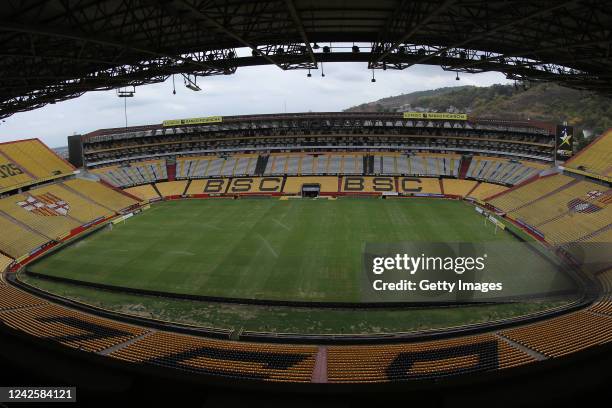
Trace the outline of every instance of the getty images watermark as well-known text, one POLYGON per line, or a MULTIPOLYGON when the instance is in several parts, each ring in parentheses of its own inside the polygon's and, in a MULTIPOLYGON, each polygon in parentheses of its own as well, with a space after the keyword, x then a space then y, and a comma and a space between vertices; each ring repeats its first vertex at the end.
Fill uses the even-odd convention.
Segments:
POLYGON ((401 242, 397 243, 366 243, 363 253, 363 269, 361 285, 362 302, 446 302, 486 302, 539 299, 555 296, 575 296, 579 289, 566 267, 553 256, 535 249, 532 245, 518 242, 452 243, 401 242))

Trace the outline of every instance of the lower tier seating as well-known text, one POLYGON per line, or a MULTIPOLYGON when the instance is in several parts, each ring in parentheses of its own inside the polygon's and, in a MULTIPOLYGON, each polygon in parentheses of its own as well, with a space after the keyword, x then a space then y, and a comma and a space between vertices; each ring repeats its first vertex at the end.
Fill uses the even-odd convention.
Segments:
POLYGON ((92 352, 98 352, 119 344, 146 333, 147 329, 97 317, 54 305, 43 305, 34 307, 11 310, 0 312, 0 321, 12 328, 19 330, 39 338, 60 343, 66 346, 92 352))
MULTIPOLYGON (((5 253, 16 259, 43 245, 51 239, 26 227, 22 224, 19 224, 16 220, 7 216, 4 212, 0 210, 0 229, 2 232, 0 235, 0 250, 5 253)), ((0 200, 0 209, 2 206, 4 200, 0 200)))
POLYGON ((477 200, 484 201, 485 199, 502 192, 508 190, 508 187, 503 186, 484 182, 480 182, 474 190, 470 192, 468 196, 477 200))
POLYGON ((475 187, 478 182, 473 180, 452 179, 444 178, 443 181, 444 193, 450 195, 455 195, 463 197, 467 196, 470 191, 475 187))
POLYGON ((272 381, 310 382, 315 362, 317 346, 296 346, 229 342, 161 332, 156 332, 122 349, 112 353, 111 356, 123 360, 141 364, 186 370, 196 373, 272 381))
POLYGON ((586 311, 579 311, 537 323, 503 331, 502 335, 549 357, 557 357, 572 353, 593 346, 606 343, 612 341, 612 317, 604 316, 586 311))
POLYGON ((160 198, 159 194, 156 191, 151 184, 145 184, 139 186, 127 188, 125 191, 130 194, 140 198, 144 202, 160 198))
POLYGON ((73 179, 62 182, 67 186, 81 193, 97 203, 113 211, 118 212, 133 205, 137 204, 137 202, 131 198, 100 183, 82 179, 73 179))
POLYGON ((187 180, 182 180, 180 181, 176 181, 156 183, 155 185, 160 194, 164 197, 182 195, 187 185, 187 180))
POLYGON ((556 174, 551 176, 540 178, 496 197, 489 201, 491 204, 505 212, 513 211, 529 203, 566 186, 575 180, 571 177, 560 174, 556 174))
POLYGON ((330 382, 382 382, 407 380, 417 378, 433 378, 513 367, 536 361, 532 357, 491 334, 480 335, 437 341, 392 345, 358 346, 336 346, 328 348, 328 378, 330 382))

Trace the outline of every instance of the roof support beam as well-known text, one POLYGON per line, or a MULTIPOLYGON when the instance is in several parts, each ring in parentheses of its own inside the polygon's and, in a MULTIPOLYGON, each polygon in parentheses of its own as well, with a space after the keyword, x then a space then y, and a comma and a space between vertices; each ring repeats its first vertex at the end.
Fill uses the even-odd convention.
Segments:
POLYGON ((570 0, 559 3, 552 6, 513 20, 508 23, 500 25, 457 43, 450 46, 444 47, 435 52, 422 57, 415 62, 404 67, 404 68, 408 68, 414 65, 422 64, 424 62, 435 56, 439 55, 446 51, 456 48, 462 47, 471 42, 482 39, 497 32, 528 21, 537 17, 545 15, 551 12, 565 7, 572 4, 575 4, 577 0, 570 0))
MULTIPOLYGON (((424 26, 428 24, 432 19, 452 5, 457 1, 455 0, 446 0, 443 4, 438 7, 426 16, 409 31, 403 35, 400 39, 396 41, 386 50, 376 58, 373 62, 375 64, 380 62, 399 47, 403 43, 407 41, 424 26)), ((397 16, 390 16, 391 20, 397 16)), ((391 24, 387 24, 385 29, 391 24)))
POLYGON ((305 45, 311 61, 314 65, 315 69, 318 68, 317 61, 312 48, 310 42, 306 33, 304 27, 302 20, 298 12, 295 7, 293 0, 284 0, 290 12, 291 16, 300 35, 305 45))
POLYGON ((215 27, 216 29, 232 38, 247 47, 252 49, 256 53, 261 56, 269 62, 277 66, 282 69, 285 69, 270 57, 264 53, 261 53, 256 46, 215 20, 183 0, 177 0, 177 2, 183 6, 191 12, 193 16, 197 17, 209 24, 215 27))

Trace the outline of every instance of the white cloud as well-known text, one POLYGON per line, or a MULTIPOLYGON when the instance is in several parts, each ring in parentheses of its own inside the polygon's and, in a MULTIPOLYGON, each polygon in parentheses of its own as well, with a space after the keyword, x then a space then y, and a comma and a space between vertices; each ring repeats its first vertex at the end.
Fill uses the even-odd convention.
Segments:
MULTIPOLYGON (((172 81, 136 88, 136 97, 127 99, 128 125, 159 123, 166 119, 198 116, 276 113, 285 111, 285 105, 288 112, 323 111, 338 111, 359 104, 398 94, 449 86, 466 85, 487 86, 496 83, 508 83, 501 73, 487 73, 474 75, 460 74, 461 81, 455 81, 455 74, 432 66, 416 66, 404 71, 389 70, 376 72, 376 83, 370 83, 372 73, 361 63, 329 63, 324 65, 325 78, 321 78, 321 71, 312 71, 312 77, 307 79, 305 71, 283 71, 273 66, 241 68, 232 76, 221 76, 199 79, 198 84, 204 91, 194 92, 185 88, 181 77, 175 77, 177 95, 172 95, 172 81)), ((0 124, 0 142, 26 138, 36 137, 53 147, 66 145, 66 136, 76 133, 87 133, 100 128, 121 127, 125 125, 123 99, 117 97, 115 91, 88 93, 79 98, 43 107, 37 110, 15 114, 0 124)))

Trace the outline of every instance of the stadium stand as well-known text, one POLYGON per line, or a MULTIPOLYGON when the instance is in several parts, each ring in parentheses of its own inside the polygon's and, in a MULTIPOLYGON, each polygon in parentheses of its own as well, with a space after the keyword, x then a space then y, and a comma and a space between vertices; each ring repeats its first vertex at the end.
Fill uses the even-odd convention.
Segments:
POLYGON ((539 178, 531 182, 508 191, 490 200, 489 203, 506 212, 512 211, 552 193, 574 181, 574 178, 560 174, 556 174, 551 176, 539 178))
POLYGON ((302 186, 305 184, 316 184, 320 185, 320 191, 324 193, 334 193, 338 191, 338 177, 331 177, 288 177, 285 184, 284 193, 289 194, 300 194, 302 190, 302 186))
POLYGON ((4 282, 0 278, 0 311, 3 311, 15 309, 30 307, 48 304, 45 300, 18 289, 4 282))
POLYGON ((70 216, 70 209, 61 197, 46 195, 47 190, 46 186, 41 188, 31 190, 27 193, 14 195, 4 199, 0 200, 0 209, 5 215, 39 233, 49 239, 58 239, 62 236, 67 234, 73 229, 78 227, 83 223, 70 216))
POLYGON ((151 184, 142 185, 125 189, 126 192, 137 197, 141 198, 142 201, 149 201, 161 198, 157 192, 151 184))
POLYGON ((508 213, 511 217, 520 219, 530 225, 536 226, 552 218, 564 215, 568 212, 568 202, 579 197, 587 197, 587 194, 592 191, 598 191, 602 188, 597 184, 586 181, 578 181, 571 183, 565 184, 562 188, 558 189, 551 194, 542 197, 528 204, 508 213))
MULTIPOLYGON (((3 234, 0 234, 0 250, 12 257, 16 259, 40 247, 51 239, 22 224, 12 218, 0 210, 0 228, 3 234)), ((6 202, 10 199, 4 199, 0 201, 0 208, 6 202)))
POLYGON ((66 346, 90 352, 99 352, 108 348, 144 334, 148 330, 141 328, 97 317, 54 305, 43 305, 37 306, 4 311, 0 313, 0 321, 13 328, 27 333, 33 336, 60 343, 66 346))
POLYGON ((444 193, 448 195, 454 195, 464 197, 475 187, 478 182, 473 180, 452 179, 444 178, 443 183, 444 193))
POLYGON ((589 347, 612 341, 612 317, 604 316, 586 311, 578 311, 541 322, 503 331, 502 335, 516 342, 532 349, 549 357, 558 357, 585 349, 589 347))
POLYGON ((567 162, 565 163, 565 167, 571 171, 583 171, 592 174, 606 176, 612 176, 612 165, 610 161, 610 155, 612 151, 612 130, 609 130, 567 162))
POLYGON ((293 346, 228 342, 160 332, 156 332, 120 350, 113 352, 111 356, 119 359, 137 363, 185 370, 198 373, 273 381, 310 382, 314 366, 317 346, 293 346))
POLYGON ((13 259, 4 255, 0 253, 0 274, 5 271, 8 266, 13 262, 13 259))
POLYGON ((156 183, 155 186, 159 192, 163 197, 174 196, 178 196, 182 195, 185 190, 187 186, 187 181, 183 180, 181 181, 177 181, 156 183))
POLYGON ((63 182, 64 185, 85 195, 99 204, 116 212, 118 212, 133 205, 138 204, 135 200, 98 182, 97 182, 77 178, 69 180, 63 182))
POLYGON ((328 378, 330 382, 361 382, 365 383, 408 380, 415 378, 432 378, 512 367, 533 362, 534 358, 490 334, 428 342, 393 345, 355 346, 334 346, 328 348, 328 378))
POLYGON ((466 174, 466 177, 495 183, 511 185, 518 184, 538 174, 546 166, 539 164, 525 161, 511 160, 500 158, 481 156, 477 156, 472 158, 470 165, 466 174))
POLYGON ((485 199, 502 192, 508 190, 508 187, 503 186, 484 182, 480 182, 468 195, 468 197, 481 201, 485 200, 485 199))
POLYGON ((147 161, 131 163, 120 166, 114 166, 92 169, 92 173, 96 174, 113 186, 118 187, 125 187, 134 186, 142 184, 154 182, 160 180, 165 180, 168 178, 165 160, 147 160, 147 161))
POLYGON ((12 190, 32 184, 65 176, 73 173, 74 168, 37 139, 30 139, 21 141, 9 142, 0 144, 0 192, 12 190))

